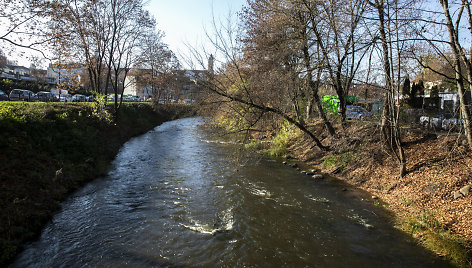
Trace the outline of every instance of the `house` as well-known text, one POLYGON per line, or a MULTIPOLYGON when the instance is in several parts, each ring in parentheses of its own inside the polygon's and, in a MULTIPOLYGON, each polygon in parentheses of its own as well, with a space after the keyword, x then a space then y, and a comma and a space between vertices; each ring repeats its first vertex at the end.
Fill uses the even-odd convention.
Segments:
POLYGON ((125 80, 124 91, 124 95, 130 95, 139 96, 140 98, 147 99, 154 97, 167 101, 176 101, 193 102, 197 99, 199 91, 197 85, 197 81, 204 78, 206 71, 198 70, 177 70, 165 73, 155 72, 153 76, 150 69, 133 69, 127 76, 125 80))
POLYGON ((0 67, 0 78, 15 80, 31 81, 33 82, 38 80, 32 76, 31 78, 30 69, 26 67, 9 64, 2 64, 0 67))
POLYGON ((150 85, 149 78, 151 70, 145 69, 131 69, 127 75, 124 82, 123 89, 123 95, 128 95, 137 96, 142 99, 146 100, 152 97, 152 86, 150 85))
MULTIPOLYGON (((460 95, 456 92, 452 92, 447 91, 443 92, 438 92, 436 96, 431 96, 431 92, 418 96, 423 98, 423 107, 433 109, 438 109, 453 113, 453 112, 458 111, 460 104, 460 95)), ((470 103, 471 99, 471 92, 466 90, 465 97, 470 103)))
POLYGON ((76 64, 49 64, 47 71, 46 78, 47 83, 54 85, 60 84, 68 86, 77 86, 82 84, 84 78, 83 76, 85 73, 83 66, 76 64))

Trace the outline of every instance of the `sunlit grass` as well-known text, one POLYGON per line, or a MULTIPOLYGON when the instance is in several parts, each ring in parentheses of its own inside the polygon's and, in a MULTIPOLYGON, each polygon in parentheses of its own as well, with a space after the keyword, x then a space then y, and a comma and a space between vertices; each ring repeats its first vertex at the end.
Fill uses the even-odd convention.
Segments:
POLYGON ((441 256, 444 256, 450 260, 452 264, 458 267, 471 267, 472 261, 472 253, 470 250, 470 246, 466 240, 452 234, 444 227, 435 215, 427 212, 421 212, 423 213, 414 214, 405 220, 400 224, 400 228, 420 241, 423 245, 425 247, 441 256))

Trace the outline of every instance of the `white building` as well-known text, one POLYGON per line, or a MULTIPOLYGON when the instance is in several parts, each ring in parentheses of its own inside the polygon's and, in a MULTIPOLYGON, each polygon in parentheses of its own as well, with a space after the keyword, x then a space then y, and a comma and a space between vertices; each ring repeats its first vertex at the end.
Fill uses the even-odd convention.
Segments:
POLYGON ((30 69, 26 67, 7 64, 3 64, 5 65, 0 66, 0 78, 2 78, 16 80, 36 81, 37 79, 30 76, 30 69))
POLYGON ((77 67, 69 64, 67 65, 56 65, 50 64, 47 70, 46 81, 50 84, 63 84, 71 86, 79 85, 83 79, 82 77, 84 73, 84 69, 81 67, 77 67))

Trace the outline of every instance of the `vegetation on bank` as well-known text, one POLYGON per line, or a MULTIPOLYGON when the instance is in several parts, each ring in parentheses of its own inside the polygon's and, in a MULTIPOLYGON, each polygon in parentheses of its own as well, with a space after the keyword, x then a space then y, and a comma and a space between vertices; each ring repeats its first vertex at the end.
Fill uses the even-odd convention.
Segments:
POLYGON ((112 108, 89 103, 46 103, 0 102, 0 208, 0 253, 0 266, 8 264, 21 248, 23 243, 37 236, 44 225, 68 194, 90 180, 106 174, 109 163, 114 157, 123 143, 131 137, 146 132, 160 123, 192 113, 193 107, 184 105, 161 105, 154 107, 146 103, 125 103, 115 118, 108 111, 112 108))

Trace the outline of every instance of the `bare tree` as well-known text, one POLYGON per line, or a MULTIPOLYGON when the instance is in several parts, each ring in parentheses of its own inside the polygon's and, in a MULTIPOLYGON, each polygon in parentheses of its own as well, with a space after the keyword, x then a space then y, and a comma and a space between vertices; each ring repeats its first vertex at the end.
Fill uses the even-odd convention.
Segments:
POLYGON ((0 29, 0 46, 13 52, 12 50, 19 48, 23 48, 33 50, 40 53, 44 56, 46 56, 45 49, 48 47, 44 46, 51 40, 56 37, 49 35, 42 25, 44 22, 43 18, 44 10, 42 7, 37 5, 35 1, 27 0, 0 0, 0 23, 2 26, 0 29))
POLYGON ((323 66, 330 80, 332 86, 335 90, 339 98, 340 104, 340 111, 343 123, 345 120, 345 112, 349 91, 353 84, 353 80, 360 67, 364 57, 368 52, 372 40, 366 38, 365 28, 361 26, 367 6, 367 2, 363 0, 339 0, 319 1, 301 0, 310 15, 310 23, 307 25, 315 36, 314 40, 321 51, 323 59, 323 66))
POLYGON ((400 112, 400 107, 401 83, 407 75, 402 72, 402 66, 404 66, 406 47, 404 36, 408 34, 406 24, 414 21, 410 9, 415 3, 411 1, 405 1, 375 0, 368 3, 373 7, 372 19, 378 23, 378 29, 377 33, 380 40, 381 61, 383 65, 384 86, 386 90, 386 95, 385 99, 381 125, 382 133, 385 141, 399 163, 400 169, 399 175, 402 177, 406 174, 406 157, 402 143, 399 120, 400 112))
MULTIPOLYGON (((221 97, 218 101, 220 103, 236 103, 241 104, 244 108, 240 111, 249 111, 247 114, 254 116, 256 121, 261 118, 266 114, 272 114, 284 119, 295 126, 310 137, 319 149, 323 150, 329 150, 308 127, 304 120, 299 115, 295 109, 299 108, 295 105, 280 105, 286 102, 285 96, 291 96, 291 101, 297 94, 296 89, 298 83, 297 78, 292 76, 293 72, 286 72, 283 68, 274 68, 267 72, 258 72, 250 58, 245 56, 249 53, 247 48, 244 42, 240 42, 242 34, 234 24, 229 17, 226 24, 219 27, 214 22, 214 36, 211 40, 217 53, 217 58, 222 58, 224 63, 219 67, 209 79, 201 81, 202 86, 214 94, 221 97), (288 85, 275 79, 285 79, 282 81, 291 81, 288 85), (259 80, 257 74, 265 76, 264 80, 259 80), (295 85, 295 91, 292 90, 295 85)), ((209 57, 209 55, 203 57, 194 49, 196 57, 200 59, 209 57)), ((290 68, 290 62, 288 62, 285 67, 290 68)), ((270 61, 270 59, 261 58, 261 61, 266 60, 270 61)), ((264 66, 272 67, 269 64, 264 66)))
POLYGON ((149 12, 144 10, 144 4, 142 0, 114 0, 110 1, 100 0, 96 1, 82 0, 56 0, 50 4, 46 1, 42 3, 46 13, 52 18, 50 25, 51 32, 56 36, 55 45, 69 61, 85 62, 92 90, 107 95, 111 88, 115 96, 114 108, 116 113, 121 104, 119 95, 123 95, 124 82, 131 68, 136 62, 138 54, 138 47, 142 45, 142 38, 149 32, 153 32, 156 24, 149 12))
POLYGON ((321 55, 319 46, 314 39, 313 33, 310 28, 310 9, 307 9, 302 2, 288 0, 290 1, 249 1, 249 7, 245 10, 243 18, 247 31, 244 40, 246 46, 245 57, 252 60, 252 68, 259 68, 258 73, 265 73, 277 71, 279 76, 278 81, 286 75, 286 83, 291 85, 285 91, 289 98, 297 116, 301 118, 306 106, 306 118, 309 119, 314 105, 317 109, 318 114, 323 121, 329 134, 333 136, 335 131, 331 123, 327 118, 322 106, 319 91, 321 84, 321 75, 323 71, 323 63, 324 59, 321 55))
POLYGON ((461 19, 464 19, 463 13, 465 11, 468 17, 468 21, 470 33, 470 37, 472 37, 472 16, 470 8, 470 2, 465 0, 461 1, 456 11, 455 20, 454 22, 452 14, 451 16, 449 1, 447 0, 440 0, 446 24, 449 37, 449 45, 451 49, 453 57, 453 64, 455 72, 455 79, 460 100, 461 116, 464 121, 464 125, 465 133, 470 149, 472 149, 472 134, 469 103, 465 96, 466 91, 472 84, 472 57, 467 58, 467 54, 466 49, 463 48, 461 41, 459 37, 460 31, 460 27, 459 27, 461 19), (467 76, 465 79, 462 74, 462 68, 461 63, 465 64, 467 72, 467 76))
POLYGON ((175 55, 162 40, 164 33, 160 32, 151 32, 144 36, 137 61, 136 66, 143 69, 140 73, 141 79, 144 83, 143 85, 149 86, 154 100, 157 101, 161 98, 162 89, 167 87, 169 76, 173 76, 174 71, 180 68, 180 63, 175 55))
POLYGON ((125 81, 130 69, 136 62, 138 54, 138 48, 141 44, 142 37, 148 32, 152 32, 155 27, 155 22, 148 12, 143 10, 143 2, 140 0, 112 0, 109 15, 111 19, 112 31, 113 35, 111 45, 107 47, 107 53, 108 61, 107 68, 113 71, 110 77, 115 99, 114 103, 115 113, 119 110, 121 104, 124 91, 125 81))

